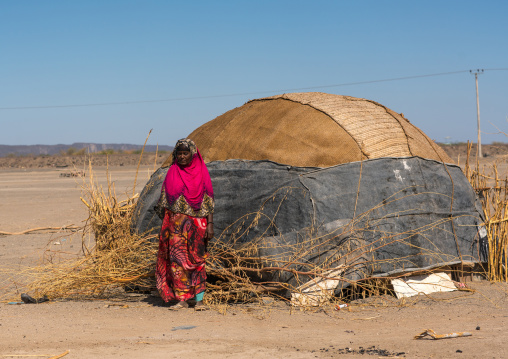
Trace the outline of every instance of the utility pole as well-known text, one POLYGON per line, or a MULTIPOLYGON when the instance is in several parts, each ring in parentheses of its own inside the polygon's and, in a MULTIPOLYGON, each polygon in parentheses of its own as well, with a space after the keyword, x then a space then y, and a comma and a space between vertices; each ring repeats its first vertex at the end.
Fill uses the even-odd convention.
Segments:
POLYGON ((477 69, 474 73, 473 70, 470 70, 470 73, 475 75, 476 95, 477 115, 477 122, 478 140, 477 144, 478 148, 478 155, 481 159, 482 155, 481 142, 480 121, 479 97, 478 90, 478 74, 482 74, 484 71, 484 69, 477 69))

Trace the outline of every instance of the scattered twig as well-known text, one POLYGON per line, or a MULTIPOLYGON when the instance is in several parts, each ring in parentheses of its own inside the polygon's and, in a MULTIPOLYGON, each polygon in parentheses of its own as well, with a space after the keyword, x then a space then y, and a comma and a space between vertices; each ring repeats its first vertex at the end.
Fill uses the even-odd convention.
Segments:
POLYGON ((135 193, 136 186, 139 169, 146 144, 150 135, 152 131, 152 129, 151 128, 146 138, 143 146, 141 152, 139 160, 136 171, 135 179, 134 180, 132 197, 134 197, 135 193))
POLYGON ((70 351, 68 350, 63 353, 55 356, 53 356, 49 354, 5 354, 0 356, 3 357, 50 357, 47 359, 57 359, 61 358, 66 355, 70 353, 70 351))
POLYGON ((351 320, 370 320, 375 319, 381 317, 381 315, 378 315, 376 316, 364 318, 351 318, 351 320))
POLYGON ((53 356, 47 359, 58 359, 63 357, 70 353, 70 351, 68 350, 63 353, 59 355, 53 356))
POLYGON ((463 337, 472 336, 472 334, 468 332, 456 332, 445 334, 439 334, 435 333, 432 329, 428 329, 418 335, 415 336, 414 339, 422 339, 428 337, 429 337, 436 340, 441 339, 447 339, 452 338, 463 337))
POLYGON ((26 234, 32 232, 50 230, 70 230, 72 231, 77 230, 81 228, 73 225, 67 225, 69 226, 55 227, 42 227, 34 228, 19 232, 10 232, 0 231, 0 235, 21 235, 26 234))

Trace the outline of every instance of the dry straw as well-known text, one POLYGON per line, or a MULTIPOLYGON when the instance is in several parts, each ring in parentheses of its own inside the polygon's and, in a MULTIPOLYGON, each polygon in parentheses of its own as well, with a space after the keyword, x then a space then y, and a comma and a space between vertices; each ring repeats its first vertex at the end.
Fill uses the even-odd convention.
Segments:
POLYGON ((11 275, 7 281, 15 284, 19 292, 29 292, 35 297, 46 296, 51 299, 62 298, 78 298, 109 295, 126 283, 146 281, 147 275, 152 269, 151 265, 157 249, 149 236, 141 236, 133 235, 130 230, 130 222, 137 194, 122 201, 118 200, 114 185, 108 174, 107 185, 106 189, 99 185, 95 177, 90 161, 87 180, 83 179, 81 200, 88 207, 89 215, 82 232, 82 255, 77 260, 75 256, 68 257, 58 252, 50 253, 45 264, 35 267, 21 268, 11 275))
POLYGON ((483 212, 485 219, 485 225, 488 241, 488 278, 492 281, 503 281, 508 282, 508 273, 506 269, 506 265, 508 257, 508 178, 499 176, 498 164, 494 162, 489 167, 485 165, 481 166, 477 154, 473 167, 470 162, 471 156, 472 144, 468 143, 467 152, 467 157, 465 165, 465 172, 466 176, 473 187, 478 194, 482 204, 483 212))

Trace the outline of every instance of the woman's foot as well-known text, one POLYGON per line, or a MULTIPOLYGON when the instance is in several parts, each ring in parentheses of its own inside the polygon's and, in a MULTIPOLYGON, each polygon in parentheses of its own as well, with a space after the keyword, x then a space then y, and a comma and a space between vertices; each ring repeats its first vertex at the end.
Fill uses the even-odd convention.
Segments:
POLYGON ((203 303, 203 301, 197 301, 194 307, 195 311, 204 311, 208 309, 203 303))
POLYGON ((171 310, 178 310, 188 308, 188 303, 184 301, 181 301, 176 304, 168 308, 171 310))

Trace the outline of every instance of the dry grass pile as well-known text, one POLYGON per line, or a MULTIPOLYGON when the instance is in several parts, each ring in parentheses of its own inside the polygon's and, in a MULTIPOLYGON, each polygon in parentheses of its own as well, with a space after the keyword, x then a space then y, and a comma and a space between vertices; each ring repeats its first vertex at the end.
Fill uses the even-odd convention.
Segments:
POLYGON ((501 178, 498 171, 498 164, 494 162, 489 166, 481 166, 477 155, 473 165, 471 165, 471 151, 472 145, 468 144, 467 160, 465 166, 465 172, 466 176, 477 193, 481 201, 485 218, 485 227, 488 240, 488 278, 492 281, 503 281, 508 282, 508 272, 506 267, 508 256, 508 177, 501 178))
POLYGON ((131 234, 130 227, 131 216, 137 195, 126 194, 126 200, 118 200, 114 185, 108 174, 107 188, 103 188, 95 178, 91 165, 89 165, 88 173, 82 184, 82 202, 88 207, 89 215, 82 232, 82 249, 83 255, 78 257, 66 255, 58 251, 46 251, 46 264, 18 269, 10 275, 6 282, 14 283, 17 289, 15 295, 7 292, 7 296, 19 298, 19 293, 26 292, 37 298, 46 296, 50 299, 55 298, 82 298, 112 295, 127 283, 145 284, 152 268, 157 248, 149 236, 138 236, 131 234))

